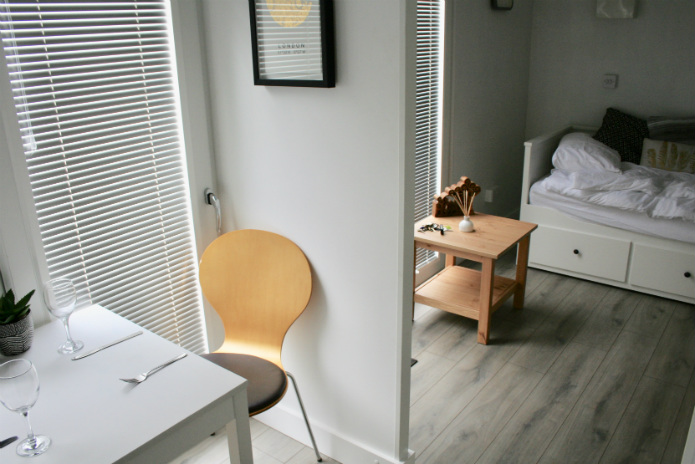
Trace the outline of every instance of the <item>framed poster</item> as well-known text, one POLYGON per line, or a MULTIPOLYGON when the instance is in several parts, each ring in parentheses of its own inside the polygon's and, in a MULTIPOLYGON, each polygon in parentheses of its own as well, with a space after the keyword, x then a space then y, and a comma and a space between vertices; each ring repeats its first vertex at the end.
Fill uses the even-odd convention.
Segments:
POLYGON ((249 0, 255 85, 295 86, 310 87, 335 87, 333 8, 332 0, 249 0))

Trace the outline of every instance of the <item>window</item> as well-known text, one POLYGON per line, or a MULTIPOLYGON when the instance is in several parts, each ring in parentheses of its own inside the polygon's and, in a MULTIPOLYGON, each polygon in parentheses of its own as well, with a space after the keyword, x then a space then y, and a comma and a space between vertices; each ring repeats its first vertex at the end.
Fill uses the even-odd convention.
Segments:
POLYGON ((22 1, 0 0, 0 32, 17 114, 49 277, 65 276, 74 280, 82 303, 97 303, 194 352, 204 352, 207 347, 201 297, 197 281, 197 270, 185 158, 182 141, 176 72, 171 35, 171 18, 169 0, 101 2, 22 1))
MULTIPOLYGON (((416 117, 415 188, 415 222, 431 214, 433 197, 440 192, 440 168, 441 148, 442 106, 441 102, 442 94, 443 30, 444 0, 417 0, 416 96, 416 117)), ((416 258, 416 267, 420 268, 437 258, 437 253, 418 247, 416 258)))

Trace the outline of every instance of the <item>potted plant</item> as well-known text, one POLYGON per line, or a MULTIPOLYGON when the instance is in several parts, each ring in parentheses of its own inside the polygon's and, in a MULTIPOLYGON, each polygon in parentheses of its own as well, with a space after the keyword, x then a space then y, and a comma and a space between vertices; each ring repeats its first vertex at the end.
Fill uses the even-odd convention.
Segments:
POLYGON ((30 307, 29 302, 35 290, 32 290, 18 301, 15 301, 15 297, 12 290, 8 290, 0 299, 0 353, 6 356, 16 355, 27 351, 31 346, 33 339, 34 326, 30 315, 30 307))

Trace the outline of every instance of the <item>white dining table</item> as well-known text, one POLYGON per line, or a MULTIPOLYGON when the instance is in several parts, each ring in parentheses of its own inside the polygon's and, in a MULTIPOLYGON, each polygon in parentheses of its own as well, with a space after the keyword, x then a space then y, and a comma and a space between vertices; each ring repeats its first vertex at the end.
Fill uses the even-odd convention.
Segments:
MULTIPOLYGON (((71 316, 70 326, 73 338, 84 341, 85 346, 78 355, 141 330, 143 334, 79 360, 70 360, 74 355, 59 355, 56 348, 65 341, 65 332, 60 321, 55 320, 36 329, 32 346, 27 352, 10 358, 0 357, 0 362, 21 357, 31 360, 36 367, 40 383, 39 398, 28 414, 35 433, 49 436, 53 443, 44 455, 28 458, 18 456, 15 450, 16 442, 0 449, 0 463, 65 464, 135 463, 152 464, 167 463, 221 429, 226 429, 231 464, 245 464, 253 462, 246 391, 246 380, 97 305, 78 310, 71 316), (118 379, 124 377, 132 377, 185 352, 189 355, 153 375, 141 384, 129 384, 118 379)), ((18 414, 0 406, 0 440, 13 436, 26 437, 27 430, 24 419, 18 414)))

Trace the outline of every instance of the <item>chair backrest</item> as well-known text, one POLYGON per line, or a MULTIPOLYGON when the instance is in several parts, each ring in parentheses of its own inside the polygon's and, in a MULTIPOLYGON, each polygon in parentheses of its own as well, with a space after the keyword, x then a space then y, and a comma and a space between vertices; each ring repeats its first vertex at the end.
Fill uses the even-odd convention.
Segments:
POLYGON ((251 354, 267 359, 282 368, 281 351, 283 340, 289 328, 304 310, 310 298, 312 286, 311 270, 308 261, 299 247, 287 238, 271 232, 256 230, 238 230, 221 235, 206 248, 200 263, 200 284, 205 297, 222 319, 225 331, 225 340, 218 352, 251 354))

